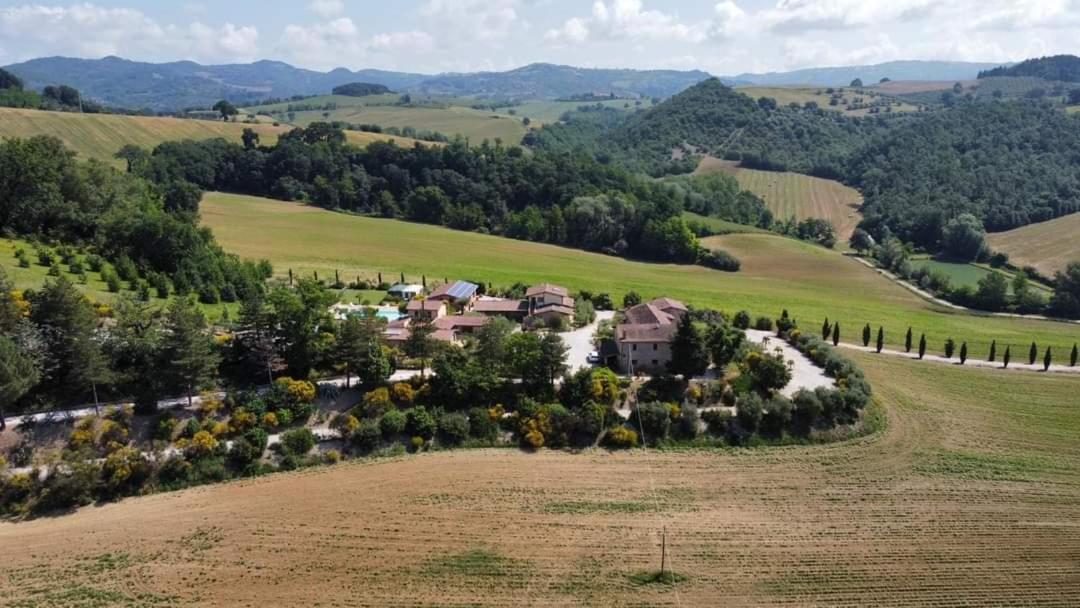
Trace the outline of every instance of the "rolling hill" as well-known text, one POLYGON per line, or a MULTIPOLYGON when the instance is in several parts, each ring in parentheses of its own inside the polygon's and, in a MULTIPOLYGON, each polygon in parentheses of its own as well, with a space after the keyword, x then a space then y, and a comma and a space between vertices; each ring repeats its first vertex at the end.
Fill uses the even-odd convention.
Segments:
POLYGON ((1019 267, 1032 266, 1045 276, 1051 276, 1058 271, 1063 270, 1069 262, 1080 261, 1080 213, 1074 213, 1052 220, 1033 224, 1012 230, 988 235, 988 242, 993 250, 1007 253, 1012 264, 1019 267))
POLYGON ((867 86, 886 78, 895 81, 946 81, 951 82, 974 79, 980 71, 997 67, 1001 64, 942 61, 893 61, 879 64, 841 67, 816 67, 784 72, 776 72, 760 74, 746 73, 723 78, 726 80, 749 84, 776 86, 791 85, 847 86, 856 78, 862 79, 867 86))
POLYGON ((817 218, 829 220, 836 230, 841 247, 848 240, 861 218, 858 209, 862 202, 862 197, 859 192, 838 182, 791 172, 775 172, 755 170, 739 167, 737 163, 706 157, 700 163, 694 174, 705 174, 719 171, 733 175, 741 188, 749 191, 761 198, 777 219, 795 218, 799 220, 817 218))
POLYGON ((591 92, 629 94, 650 97, 667 97, 707 78, 708 74, 698 71, 594 69, 546 64, 533 64, 505 72, 462 73, 426 75, 365 69, 354 71, 340 68, 325 73, 296 67, 277 61, 260 61, 248 64, 202 65, 189 61, 155 64, 110 57, 89 60, 51 56, 4 67, 25 80, 28 88, 38 89, 51 84, 66 84, 76 87, 88 97, 115 107, 173 110, 191 107, 208 107, 219 99, 228 99, 242 105, 265 99, 329 94, 335 86, 356 82, 381 84, 395 91, 478 97, 528 99, 553 99, 591 92))
MULTIPOLYGON (((123 145, 132 144, 149 149, 165 141, 185 139, 210 139, 218 137, 239 141, 244 128, 251 128, 259 133, 262 144, 275 143, 279 135, 290 130, 287 126, 276 127, 270 124, 249 124, 203 120, 98 114, 83 114, 22 109, 0 108, 0 137, 30 137, 38 135, 50 135, 60 139, 83 158, 94 158, 121 165, 114 155, 123 145)), ((346 135, 350 143, 364 145, 373 141, 393 140, 406 147, 415 144, 415 140, 384 135, 347 131, 346 135)))

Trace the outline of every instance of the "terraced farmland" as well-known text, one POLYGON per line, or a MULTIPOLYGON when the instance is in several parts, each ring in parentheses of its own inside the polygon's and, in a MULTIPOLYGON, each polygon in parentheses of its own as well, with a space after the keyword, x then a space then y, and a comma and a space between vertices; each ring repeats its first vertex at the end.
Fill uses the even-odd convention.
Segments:
POLYGON ((0 541, 6 553, 0 584, 0 604, 15 606, 103 605, 544 606, 882 606, 886 607, 1075 606, 1080 600, 1080 458, 1080 410, 1074 406, 1080 378, 1013 371, 1003 383, 1000 372, 926 365, 900 359, 857 354, 879 396, 874 413, 888 419, 879 434, 838 444, 726 451, 531 453, 508 450, 456 451, 339 465, 89 507, 64 518, 0 524, 0 541), (668 566, 685 578, 674 586, 638 584, 635 575, 658 567, 663 528, 667 530, 668 566))
MULTIPOLYGON (((239 142, 244 128, 251 128, 258 132, 262 143, 269 144, 276 142, 279 135, 292 127, 266 124, 248 124, 176 118, 67 113, 35 110, 0 108, 0 137, 29 137, 39 135, 49 135, 59 138, 82 158, 94 158, 121 165, 114 155, 123 145, 132 144, 149 149, 165 141, 185 139, 208 139, 220 137, 239 142)), ((358 145, 392 139, 403 145, 412 146, 416 140, 367 133, 347 132, 348 141, 358 145)))
POLYGON ((1080 213, 1075 213, 1057 219, 1030 225, 1004 232, 987 235, 991 249, 1008 253, 1012 264, 1018 266, 1033 266, 1043 274, 1051 276, 1056 272, 1064 269, 1069 262, 1080 261, 1080 213))
POLYGON ((907 327, 926 333, 933 353, 947 337, 968 341, 972 358, 983 356, 992 339, 1003 345, 1028 345, 1033 339, 1064 354, 1080 337, 1080 325, 963 314, 933 305, 840 253, 791 239, 761 234, 735 234, 707 239, 704 244, 730 251, 742 261, 742 272, 725 273, 698 266, 641 263, 583 251, 399 221, 350 216, 301 205, 251 197, 211 194, 202 203, 203 222, 211 228, 225 249, 253 259, 269 258, 278 274, 318 272, 325 277, 338 270, 343 277, 405 274, 410 277, 462 278, 508 286, 516 282, 535 283, 549 281, 575 289, 610 293, 617 299, 632 289, 647 298, 668 295, 696 305, 776 317, 785 308, 808 329, 820 327, 825 317, 842 323, 844 340, 853 340, 864 323, 884 326, 887 344, 901 346, 907 327))
POLYGON ((701 162, 694 173, 703 174, 721 171, 733 175, 739 183, 740 187, 759 196, 778 219, 794 217, 800 220, 813 217, 830 220, 836 229, 840 240, 844 245, 861 219, 858 208, 862 203, 862 197, 857 191, 838 182, 790 172, 772 172, 740 168, 735 163, 706 156, 701 162))

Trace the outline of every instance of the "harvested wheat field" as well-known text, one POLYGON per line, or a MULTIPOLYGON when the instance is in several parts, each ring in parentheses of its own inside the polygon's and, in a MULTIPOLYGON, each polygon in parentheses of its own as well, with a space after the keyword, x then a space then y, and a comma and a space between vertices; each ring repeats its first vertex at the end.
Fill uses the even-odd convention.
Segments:
POLYGON ((734 451, 524 453, 513 450, 456 451, 329 467, 85 508, 74 514, 0 526, 5 561, 0 570, 0 604, 7 606, 761 606, 1076 606, 1080 598, 1080 431, 1079 378, 953 368, 861 354, 855 355, 875 385, 885 423, 878 433, 843 443, 734 451), (674 585, 638 585, 632 575, 658 567, 662 528, 667 527, 668 565, 684 578, 674 585))
POLYGON ((1074 213, 1053 220, 1032 224, 1007 231, 988 235, 988 244, 996 251, 1000 251, 1008 254, 1013 265, 1020 267, 1029 265, 1035 267, 1042 274, 1052 276, 1059 271, 1063 271, 1070 262, 1080 260, 1080 213, 1074 213))
POLYGON ((736 163, 706 156, 701 162, 694 173, 705 174, 720 171, 729 173, 736 178, 741 188, 749 191, 762 198, 769 210, 779 219, 795 218, 799 220, 810 218, 819 218, 831 221, 835 227, 841 246, 845 245, 862 217, 858 210, 862 203, 862 198, 859 192, 836 181, 788 172, 774 172, 749 169, 738 167, 736 163))

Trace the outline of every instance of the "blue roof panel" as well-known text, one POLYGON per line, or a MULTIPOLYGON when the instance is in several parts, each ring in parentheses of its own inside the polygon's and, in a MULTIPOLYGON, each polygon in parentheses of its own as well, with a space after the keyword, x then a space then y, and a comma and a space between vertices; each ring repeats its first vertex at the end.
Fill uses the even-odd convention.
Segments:
POLYGON ((475 294, 478 289, 478 285, 463 281, 456 281, 447 291, 448 295, 456 299, 463 299, 471 297, 475 294))

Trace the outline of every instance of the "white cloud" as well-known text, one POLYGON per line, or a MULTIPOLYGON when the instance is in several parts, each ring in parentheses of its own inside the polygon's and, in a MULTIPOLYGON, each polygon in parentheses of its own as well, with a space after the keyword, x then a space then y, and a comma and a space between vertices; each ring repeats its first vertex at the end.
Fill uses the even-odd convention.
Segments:
POLYGON ((186 25, 161 24, 138 10, 126 8, 107 8, 88 3, 66 6, 52 6, 28 4, 0 9, 0 35, 25 56, 62 54, 89 57, 116 55, 140 59, 175 59, 179 57, 200 60, 230 60, 243 61, 253 59, 258 52, 258 30, 253 26, 237 26, 229 22, 217 27, 196 21, 186 25))
POLYGON ((418 15, 428 23, 428 31, 436 32, 437 38, 449 42, 496 42, 508 38, 513 32, 515 26, 519 24, 519 0, 428 0, 420 8, 418 15))
POLYGON ((874 25, 884 25, 891 21, 916 19, 928 16, 935 6, 944 3, 940 0, 780 0, 774 9, 762 11, 758 17, 766 28, 782 32, 803 32, 809 30, 849 29, 874 25))
POLYGON ((402 51, 417 52, 427 52, 433 50, 436 41, 425 31, 414 31, 384 33, 373 36, 368 43, 368 48, 374 51, 387 52, 398 52, 402 51))
POLYGON ((570 17, 559 27, 547 31, 544 36, 545 41, 557 45, 579 44, 590 40, 626 40, 636 42, 667 42, 698 43, 717 38, 723 39, 732 36, 737 28, 744 25, 746 14, 733 0, 723 0, 714 6, 713 18, 695 22, 685 22, 676 15, 645 8, 642 0, 597 0, 593 5, 591 13, 588 17, 570 17))
POLYGON ((308 5, 311 10, 320 17, 327 18, 335 17, 343 13, 345 9, 345 5, 343 0, 311 0, 308 5))

